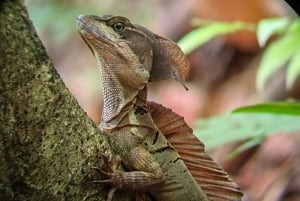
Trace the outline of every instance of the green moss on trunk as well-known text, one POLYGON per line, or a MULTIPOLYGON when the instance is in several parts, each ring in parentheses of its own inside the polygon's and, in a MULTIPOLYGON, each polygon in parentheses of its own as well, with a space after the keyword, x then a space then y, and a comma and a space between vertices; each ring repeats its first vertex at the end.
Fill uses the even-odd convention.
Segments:
MULTIPOLYGON (((12 0, 2 0, 0 6, 0 116, 0 200, 81 200, 105 200, 107 193, 107 188, 105 192, 101 187, 96 187, 88 183, 96 174, 88 168, 99 164, 99 158, 97 154, 105 152, 111 153, 108 142, 104 135, 99 132, 96 125, 88 118, 67 89, 52 65, 41 42, 38 37, 25 8, 22 1, 12 0)), ((125 195, 121 200, 128 200, 125 195)))

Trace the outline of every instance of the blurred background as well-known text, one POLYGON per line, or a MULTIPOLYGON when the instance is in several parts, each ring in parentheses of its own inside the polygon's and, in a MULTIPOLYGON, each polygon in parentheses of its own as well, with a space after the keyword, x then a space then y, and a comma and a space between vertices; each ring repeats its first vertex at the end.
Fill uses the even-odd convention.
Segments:
MULTIPOLYGON (((235 152, 246 139, 236 140, 230 137, 235 125, 228 130, 216 129, 230 123, 224 118, 211 125, 211 120, 235 108, 245 105, 268 101, 285 100, 289 98, 297 99, 300 94, 298 81, 291 89, 286 90, 284 69, 276 72, 268 82, 263 91, 257 92, 255 85, 256 73, 260 60, 264 50, 258 44, 255 32, 244 30, 216 37, 204 44, 188 55, 190 67, 187 83, 189 91, 185 91, 182 86, 174 81, 164 81, 150 85, 149 99, 160 103, 172 109, 185 118, 189 125, 194 128, 196 133, 200 133, 206 129, 218 131, 214 138, 229 139, 226 143, 219 143, 217 147, 210 145, 205 139, 211 140, 212 135, 202 139, 212 155, 232 176, 235 181, 241 185, 245 194, 244 201, 273 200, 295 201, 300 199, 300 165, 299 154, 300 133, 294 131, 290 136, 286 132, 266 133, 268 129, 263 130, 264 135, 256 135, 251 144, 235 152)), ((110 14, 123 16, 128 18, 133 22, 146 27, 157 34, 177 41, 195 28, 192 23, 193 19, 198 18, 210 21, 240 21, 254 23, 266 18, 275 17, 296 17, 293 12, 284 1, 276 0, 226 0, 108 0, 25 0, 30 16, 46 49, 56 68, 66 85, 92 120, 97 123, 101 122, 102 100, 97 66, 92 54, 77 32, 76 27, 76 17, 80 14, 92 14, 99 15, 110 14)), ((260 124, 252 129, 240 131, 249 133, 261 131, 260 124)), ((275 123, 270 122, 269 127, 273 127, 275 123)), ((245 117, 242 121, 252 121, 245 117)))

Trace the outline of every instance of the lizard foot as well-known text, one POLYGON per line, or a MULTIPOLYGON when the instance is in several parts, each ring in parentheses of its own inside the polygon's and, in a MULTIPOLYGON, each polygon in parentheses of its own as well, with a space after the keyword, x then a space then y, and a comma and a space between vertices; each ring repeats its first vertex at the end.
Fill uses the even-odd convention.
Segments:
MULTIPOLYGON (((99 185, 111 184, 114 180, 113 181, 112 177, 114 174, 114 173, 119 167, 121 163, 121 160, 119 156, 117 156, 110 160, 108 156, 104 154, 100 154, 101 159, 102 157, 103 163, 102 167, 92 167, 92 169, 96 171, 96 172, 104 179, 91 181, 91 183, 99 185)), ((110 188, 107 199, 107 201, 112 201, 113 196, 117 188, 113 187, 111 188, 110 188)))
MULTIPOLYGON (((96 180, 90 182, 97 185, 111 185, 112 187, 109 191, 106 201, 112 201, 114 195, 117 189, 123 189, 123 184, 121 181, 122 177, 122 173, 117 171, 121 163, 121 158, 118 156, 113 157, 115 158, 109 159, 108 155, 100 154, 101 159, 102 157, 103 165, 100 167, 92 167, 92 169, 98 173, 102 179, 96 180)), ((146 194, 145 193, 137 192, 133 192, 135 196, 135 201, 148 201, 150 200, 146 198, 146 194)))
POLYGON ((102 180, 98 180, 92 181, 92 183, 97 184, 110 184, 111 179, 114 174, 119 167, 121 163, 121 160, 119 156, 116 156, 110 160, 108 156, 104 154, 100 154, 101 159, 102 157, 103 163, 102 167, 92 167, 92 169, 96 171, 103 179, 102 180))
POLYGON ((114 172, 118 169, 121 163, 121 159, 118 155, 114 157, 111 160, 106 154, 102 154, 102 153, 98 155, 102 158, 103 164, 101 168, 97 167, 92 167, 92 169, 101 174, 101 172, 113 173, 114 172))

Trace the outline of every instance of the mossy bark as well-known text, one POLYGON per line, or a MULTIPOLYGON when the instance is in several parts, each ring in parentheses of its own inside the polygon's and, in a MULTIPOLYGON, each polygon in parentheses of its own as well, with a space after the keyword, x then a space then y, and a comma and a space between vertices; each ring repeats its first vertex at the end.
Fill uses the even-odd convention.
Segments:
MULTIPOLYGON (((27 11, 21 0, 1 0, 0 6, 0 116, 0 200, 35 200, 73 200, 105 200, 108 190, 88 183, 97 176, 90 168, 100 163, 98 153, 111 153, 108 141, 104 135, 100 133, 96 125, 89 119, 68 90, 55 70, 29 19, 27 11)), ((129 200, 128 196, 119 195, 117 200, 129 200)))

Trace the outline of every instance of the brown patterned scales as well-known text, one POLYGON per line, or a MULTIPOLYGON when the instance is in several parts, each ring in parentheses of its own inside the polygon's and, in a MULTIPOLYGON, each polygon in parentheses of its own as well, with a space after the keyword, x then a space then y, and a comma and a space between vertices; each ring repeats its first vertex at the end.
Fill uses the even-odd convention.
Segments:
MULTIPOLYGON (((110 136, 111 145, 123 164, 130 171, 122 172, 117 170, 118 164, 112 164, 103 169, 96 168, 105 179, 93 182, 100 184, 108 184, 113 187, 108 196, 108 200, 112 200, 113 194, 116 189, 126 189, 136 192, 149 192, 156 201, 176 201, 241 200, 242 194, 239 187, 229 178, 228 174, 211 159, 204 151, 204 145, 192 134, 192 130, 187 125, 182 118, 168 109, 158 104, 147 102, 147 86, 149 82, 167 79, 175 79, 182 84, 187 70, 187 62, 185 56, 176 43, 156 35, 145 28, 138 25, 131 24, 129 20, 123 17, 113 16, 96 16, 80 15, 78 19, 78 30, 84 40, 92 51, 99 65, 103 90, 104 104, 102 119, 100 128, 110 136)), ((106 164, 110 162, 104 157, 106 164)))

